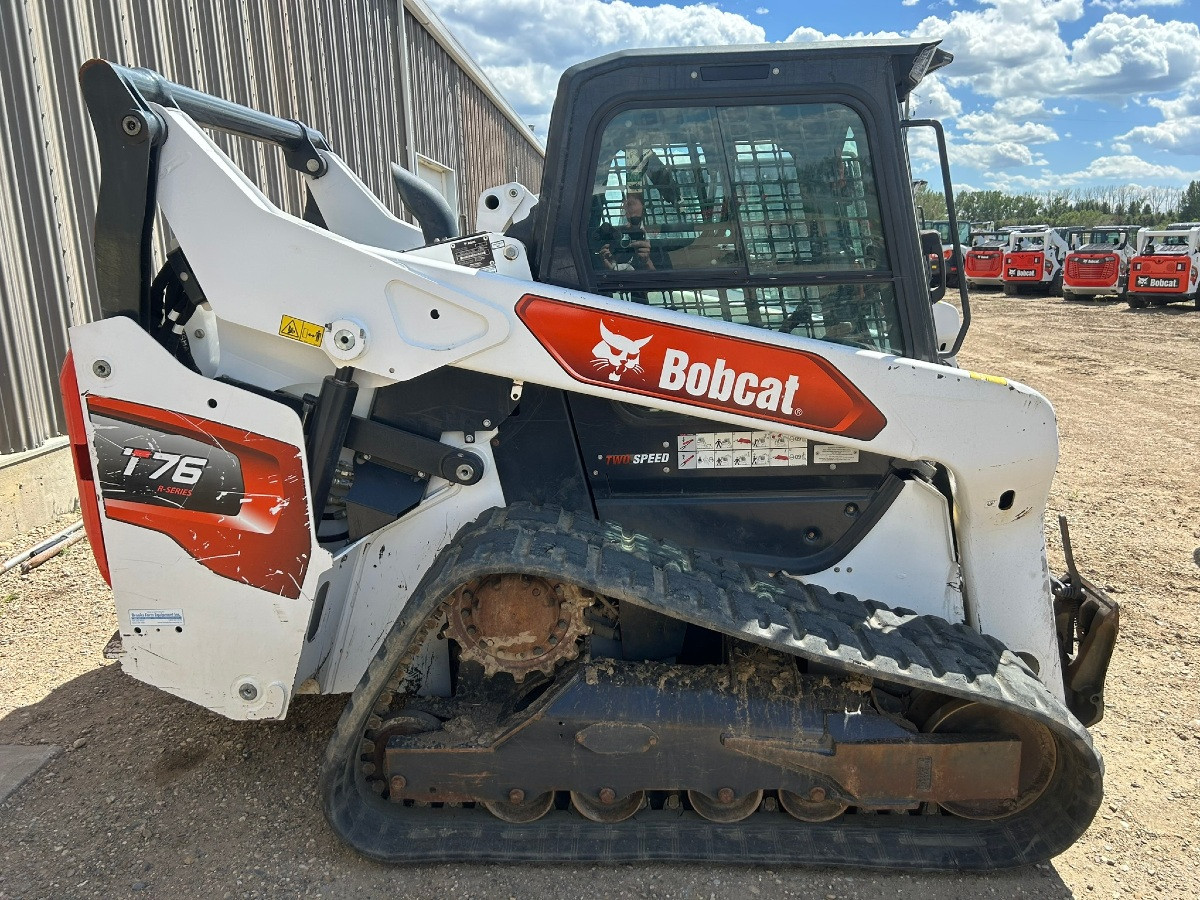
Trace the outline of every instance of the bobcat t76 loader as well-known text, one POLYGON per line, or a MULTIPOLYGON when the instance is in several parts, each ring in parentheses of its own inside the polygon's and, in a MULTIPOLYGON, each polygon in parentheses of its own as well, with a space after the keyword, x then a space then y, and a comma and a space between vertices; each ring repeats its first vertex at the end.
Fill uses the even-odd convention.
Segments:
POLYGON ((129 675, 236 720, 283 718, 298 693, 349 693, 319 780, 327 820, 347 843, 375 860, 712 860, 989 869, 1056 855, 1086 829, 1102 797, 1102 763, 1085 728, 1100 719, 1118 609, 1069 563, 1065 578, 1049 575, 1042 522, 1059 449, 1053 409, 1034 389, 952 365, 969 323, 928 284, 903 131, 927 126, 899 115, 912 88, 951 57, 928 42, 624 52, 567 70, 555 105, 540 196, 512 183, 479 198, 479 233, 458 236, 451 212, 402 169, 395 178, 420 228, 395 219, 313 129, 97 59, 80 74, 104 166, 94 242, 103 318, 74 328, 62 380, 89 537, 116 599, 122 667, 129 675), (209 127, 276 144, 312 196, 304 220, 280 211, 208 138, 209 127), (154 274, 151 232, 160 211, 177 246, 154 274))

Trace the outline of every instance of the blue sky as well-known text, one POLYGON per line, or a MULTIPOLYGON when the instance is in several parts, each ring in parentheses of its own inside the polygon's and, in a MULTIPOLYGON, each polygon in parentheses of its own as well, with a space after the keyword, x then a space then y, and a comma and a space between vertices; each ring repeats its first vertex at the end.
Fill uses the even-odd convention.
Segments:
MULTIPOLYGON (((700 4, 612 0, 426 0, 509 101, 544 140, 559 73, 574 62, 628 47, 720 44, 855 37, 940 37, 956 61, 917 89, 915 115, 940 118, 947 128, 955 187, 1041 193, 1060 189, 1087 190, 1130 185, 1140 188, 1182 188, 1200 173, 1200 0, 836 0, 818 3, 811 0, 729 0, 700 4)), ((914 147, 914 174, 938 184, 929 147, 914 147)))

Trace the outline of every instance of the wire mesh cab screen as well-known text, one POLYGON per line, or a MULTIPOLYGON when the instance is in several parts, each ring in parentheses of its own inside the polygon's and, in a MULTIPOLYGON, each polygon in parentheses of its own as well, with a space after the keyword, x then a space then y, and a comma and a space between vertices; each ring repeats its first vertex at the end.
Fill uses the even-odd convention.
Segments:
POLYGON ((624 109, 614 115, 600 136, 589 208, 580 223, 594 290, 628 300, 854 346, 900 353, 903 345, 874 172, 862 118, 848 105, 828 102, 771 106, 624 109))

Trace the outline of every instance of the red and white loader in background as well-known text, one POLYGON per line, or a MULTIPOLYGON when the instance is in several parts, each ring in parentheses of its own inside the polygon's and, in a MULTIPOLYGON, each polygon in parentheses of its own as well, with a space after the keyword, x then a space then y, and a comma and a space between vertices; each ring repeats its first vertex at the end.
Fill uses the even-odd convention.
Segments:
POLYGON ((1026 290, 1041 290, 1053 295, 1061 295, 1063 280, 1063 264, 1070 247, 1071 236, 1078 230, 1041 226, 1036 227, 1024 227, 1010 232, 1007 248, 1004 256, 1002 277, 1003 289, 1005 296, 1014 296, 1026 290))
POLYGON ((1130 307, 1137 308, 1171 303, 1193 301, 1200 309, 1200 294, 1197 287, 1200 276, 1200 223, 1171 223, 1165 230, 1140 229, 1137 235, 1136 254, 1130 259, 1126 298, 1130 307))
POLYGON ((1117 225, 1091 228, 1077 232, 1064 265, 1062 289, 1063 299, 1069 301, 1085 297, 1113 295, 1123 299, 1130 260, 1133 255, 1137 226, 1117 225))
POLYGON ((965 251, 962 276, 968 289, 980 287, 997 287, 1003 284, 1003 262, 1004 252, 1007 247, 1009 231, 1005 229, 990 231, 982 231, 970 235, 970 248, 965 251))

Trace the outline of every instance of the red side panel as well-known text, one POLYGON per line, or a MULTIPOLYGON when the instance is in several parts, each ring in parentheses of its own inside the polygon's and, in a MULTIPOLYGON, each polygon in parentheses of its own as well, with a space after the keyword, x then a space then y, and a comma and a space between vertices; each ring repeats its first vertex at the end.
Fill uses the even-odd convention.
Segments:
POLYGON ((173 539, 199 563, 219 575, 292 599, 299 597, 311 551, 307 490, 300 448, 241 428, 121 400, 93 396, 86 399, 95 437, 99 483, 107 517, 162 533, 173 539))
POLYGON ((86 533, 101 575, 111 585, 111 579, 105 547, 94 477, 88 450, 87 437, 77 377, 73 361, 73 355, 69 350, 60 372, 60 386, 76 477, 82 516, 86 533))
POLYGON ((884 415, 838 370, 818 355, 783 347, 592 308, 527 294, 515 308, 522 321, 569 375, 579 381, 618 390, 864 440, 873 439, 887 424, 884 415))

